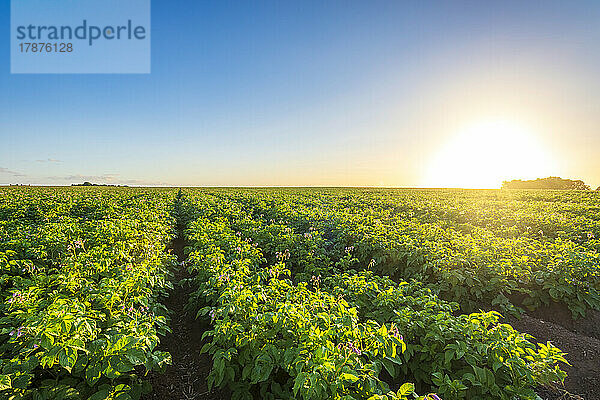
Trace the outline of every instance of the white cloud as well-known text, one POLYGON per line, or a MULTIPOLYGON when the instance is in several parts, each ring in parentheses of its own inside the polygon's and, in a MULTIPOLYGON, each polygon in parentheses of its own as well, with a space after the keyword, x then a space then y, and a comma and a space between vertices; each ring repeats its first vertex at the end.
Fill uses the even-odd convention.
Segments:
POLYGON ((15 171, 10 170, 6 168, 0 167, 0 174, 9 175, 17 177, 22 177, 26 176, 25 174, 15 171))
POLYGON ((62 161, 57 159, 49 158, 45 159, 40 159, 36 160, 36 162, 43 163, 61 163, 62 161))

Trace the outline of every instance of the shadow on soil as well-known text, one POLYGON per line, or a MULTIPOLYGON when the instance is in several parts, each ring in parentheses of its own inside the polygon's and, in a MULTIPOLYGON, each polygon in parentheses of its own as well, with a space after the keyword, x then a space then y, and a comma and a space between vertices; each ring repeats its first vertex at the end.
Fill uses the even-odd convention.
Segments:
POLYGON ((560 365, 562 369, 568 374, 564 384, 564 388, 557 388, 553 390, 541 390, 538 394, 545 400, 566 399, 577 400, 581 399, 588 400, 600 399, 600 340, 595 337, 588 336, 584 333, 567 329, 564 325, 549 321, 541 315, 524 315, 520 319, 510 318, 506 321, 519 331, 527 333, 533 336, 537 342, 544 343, 549 341, 566 353, 566 358, 571 365, 560 365))

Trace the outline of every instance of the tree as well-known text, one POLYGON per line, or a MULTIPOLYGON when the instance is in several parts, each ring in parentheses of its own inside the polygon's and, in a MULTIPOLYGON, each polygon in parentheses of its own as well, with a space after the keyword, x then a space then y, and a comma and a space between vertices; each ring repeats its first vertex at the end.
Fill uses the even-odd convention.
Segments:
POLYGON ((559 177, 550 177, 546 178, 540 178, 533 180, 520 180, 504 181, 502 185, 502 189, 544 189, 567 190, 590 190, 590 187, 581 180, 564 179, 559 177))

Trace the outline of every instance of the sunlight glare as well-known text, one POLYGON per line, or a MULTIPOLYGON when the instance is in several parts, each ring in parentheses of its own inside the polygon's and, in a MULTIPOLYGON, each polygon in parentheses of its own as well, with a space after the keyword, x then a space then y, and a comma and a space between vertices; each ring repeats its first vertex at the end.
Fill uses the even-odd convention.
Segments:
POLYGON ((495 188, 499 188, 503 180, 518 179, 530 179, 545 177, 554 172, 552 158, 549 154, 536 139, 532 132, 521 125, 505 121, 487 121, 469 126, 449 141, 432 159, 426 171, 424 186, 429 187, 495 188))

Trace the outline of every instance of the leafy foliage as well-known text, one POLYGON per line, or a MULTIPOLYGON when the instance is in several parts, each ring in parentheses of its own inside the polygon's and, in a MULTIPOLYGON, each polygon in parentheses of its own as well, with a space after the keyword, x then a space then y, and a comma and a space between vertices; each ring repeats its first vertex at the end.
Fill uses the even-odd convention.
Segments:
POLYGON ((171 356, 156 349, 160 336, 169 331, 166 311, 158 299, 170 288, 168 268, 175 262, 165 249, 176 230, 185 229, 194 290, 189 300, 189 309, 211 322, 204 349, 214 359, 208 385, 231 387, 236 398, 371 399, 536 399, 534 388, 563 381, 564 354, 550 343, 540 343, 502 323, 498 312, 474 312, 482 305, 491 305, 500 311, 518 314, 554 302, 565 303, 578 318, 591 309, 600 309, 600 210, 595 192, 519 191, 456 191, 329 189, 209 189, 161 190, 86 187, 82 188, 8 188, 0 190, 0 398, 67 399, 136 399, 149 389, 138 375, 169 363, 171 356))
POLYGON ((347 243, 345 235, 329 234, 316 228, 324 222, 294 201, 299 197, 292 196, 285 198, 294 205, 288 208, 286 202, 278 202, 276 207, 264 201, 265 195, 214 192, 189 194, 196 206, 198 219, 189 226, 191 271, 197 274, 195 281, 198 289, 191 300, 191 306, 210 318, 215 328, 209 333, 213 340, 206 347, 216 361, 210 383, 230 386, 241 399, 259 393, 261 397, 284 398, 298 396, 305 398, 379 398, 412 395, 415 388, 422 391, 434 390, 445 399, 476 398, 535 398, 534 387, 564 380, 565 374, 558 367, 558 362, 566 362, 560 350, 550 344, 535 344, 508 325, 499 323, 499 315, 494 312, 455 316, 457 305, 443 301, 420 283, 395 282, 366 271, 358 272, 353 269, 361 264, 360 258, 354 256, 360 247, 347 243), (391 352, 378 349, 372 344, 385 343, 385 337, 397 338, 402 345, 391 352), (336 355, 336 348, 355 354, 349 359, 336 355), (389 391, 390 387, 411 388, 407 393, 389 391), (305 376, 311 376, 310 385, 297 384, 305 381, 305 376), (293 369, 298 363, 304 367, 300 370, 293 369), (347 379, 347 373, 356 378, 347 379))
POLYGON ((167 268, 174 259, 163 251, 172 234, 173 221, 169 211, 172 194, 131 190, 117 192, 104 189, 11 189, 0 193, 0 295, 2 299, 0 325, 0 393, 8 398, 65 399, 137 399, 146 388, 137 377, 139 371, 159 368, 171 360, 169 355, 156 350, 160 335, 168 330, 164 307, 156 299, 168 287, 167 268))
POLYGON ((557 177, 549 177, 547 178, 539 178, 535 180, 520 180, 504 181, 502 185, 502 189, 544 189, 567 190, 590 190, 590 187, 581 180, 576 180, 564 179, 557 177))

